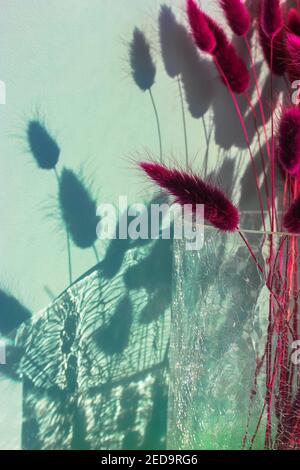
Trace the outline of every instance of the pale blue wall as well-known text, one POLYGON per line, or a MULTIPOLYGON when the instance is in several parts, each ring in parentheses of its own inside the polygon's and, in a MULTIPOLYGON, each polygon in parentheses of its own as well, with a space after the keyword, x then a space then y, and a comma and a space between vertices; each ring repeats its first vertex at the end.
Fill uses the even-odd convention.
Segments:
MULTIPOLYGON (((132 82, 129 72, 127 44, 136 25, 145 31, 153 46, 153 52, 157 65, 157 81, 153 90, 160 115, 165 155, 184 161, 184 143, 177 83, 166 75, 160 56, 157 19, 160 5, 164 3, 171 5, 176 15, 184 20, 184 4, 183 0, 38 0, 0 0, 0 31, 1 79, 7 83, 7 104, 0 106, 0 181, 1 193, 0 204, 1 224, 0 247, 1 261, 0 284, 6 286, 33 311, 43 308, 50 300, 43 287, 47 285, 56 295, 67 286, 65 238, 57 220, 47 216, 56 212, 56 182, 53 175, 38 170, 27 152, 24 136, 27 121, 39 112, 62 149, 60 166, 65 165, 76 170, 83 166, 87 176, 92 176, 99 202, 116 202, 119 195, 127 195, 131 201, 141 201, 151 195, 151 190, 134 168, 130 157, 144 156, 146 149, 157 156, 158 150, 157 137, 153 112, 148 95, 141 92, 132 82)), ((0 448, 18 447, 20 443, 21 388, 5 381, 0 383, 0 448)), ((201 122, 187 114, 188 133, 190 153, 197 163, 205 149, 201 122)), ((94 263, 93 252, 81 251, 74 248, 72 252, 75 277, 80 275, 94 263)), ((216 11, 212 1, 205 0, 204 5, 216 11)), ((216 153, 212 144, 211 159, 216 153)), ((97 246, 101 253, 101 242, 97 246)), ((219 81, 215 75, 213 82, 219 81)))

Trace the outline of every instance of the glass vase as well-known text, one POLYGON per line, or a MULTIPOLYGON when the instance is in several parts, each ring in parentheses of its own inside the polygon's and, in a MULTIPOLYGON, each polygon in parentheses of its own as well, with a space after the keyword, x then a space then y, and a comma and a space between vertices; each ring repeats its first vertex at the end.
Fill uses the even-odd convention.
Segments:
POLYGON ((298 336, 298 269, 298 238, 287 234, 273 234, 259 232, 260 218, 255 214, 244 214, 241 232, 225 233, 208 226, 204 228, 204 245, 199 251, 188 251, 184 240, 177 240, 174 246, 172 319, 170 353, 170 381, 168 423, 168 448, 173 449, 282 449, 299 449, 300 395, 298 386, 299 372, 296 350, 298 336))

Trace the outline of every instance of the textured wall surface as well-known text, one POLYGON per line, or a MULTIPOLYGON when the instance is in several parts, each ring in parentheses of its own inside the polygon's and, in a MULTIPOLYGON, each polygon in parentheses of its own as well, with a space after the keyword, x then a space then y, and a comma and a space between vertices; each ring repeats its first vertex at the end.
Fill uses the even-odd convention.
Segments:
POLYGON ((169 241, 160 241, 143 247, 130 247, 124 254, 124 259, 116 275, 111 276, 104 264, 77 282, 61 295, 48 309, 20 328, 17 337, 17 344, 24 352, 19 369, 24 384, 23 395, 23 406, 22 449, 101 449, 164 448, 166 444, 168 355, 170 324, 170 302, 171 298, 170 277, 166 274, 171 272, 171 251, 169 241), (163 276, 152 276, 157 268, 158 255, 165 266, 163 276))
MULTIPOLYGON (((245 147, 232 104, 210 62, 197 54, 186 32, 183 0, 16 0, 1 0, 0 29, 1 78, 7 85, 7 104, 0 106, 0 179, 1 189, 0 208, 1 220, 0 249, 1 258, 0 287, 10 290, 31 312, 42 312, 50 304, 49 311, 53 311, 52 302, 68 287, 68 274, 65 235, 59 216, 57 200, 57 182, 52 174, 38 170, 28 151, 25 132, 29 120, 37 117, 44 122, 61 149, 59 171, 65 166, 77 171, 81 169, 93 188, 97 203, 110 202, 117 204, 119 195, 126 195, 131 202, 149 201, 154 192, 136 170, 133 161, 149 154, 157 158, 159 150, 156 125, 150 98, 135 85, 130 74, 128 47, 135 27, 139 27, 150 41, 157 70, 153 93, 160 118, 164 160, 185 162, 185 147, 178 75, 181 81, 187 130, 189 160, 194 169, 204 168, 207 154, 210 158, 207 172, 211 177, 218 161, 223 171, 213 176, 230 193, 238 162, 245 147), (209 146, 206 141, 205 130, 209 136, 209 146)), ((6 378, 0 371, 0 415, 0 448, 21 447, 21 384, 6 378)), ((92 250, 80 250, 72 245, 73 280, 78 278, 96 263, 92 250)), ((101 259, 114 265, 115 247, 110 252, 106 243, 98 241, 97 248, 101 259)), ((162 267, 150 264, 150 272, 143 266, 131 275, 133 283, 146 273, 155 277, 162 267)), ((203 0, 202 4, 216 19, 220 17, 215 1, 203 0)), ((152 293, 152 301, 157 312, 162 312, 161 297, 152 293)), ((252 202, 248 192, 243 200, 248 206, 252 202)), ((119 296, 119 300, 129 292, 125 289, 119 296)), ((242 159, 241 167, 249 162, 242 159)))

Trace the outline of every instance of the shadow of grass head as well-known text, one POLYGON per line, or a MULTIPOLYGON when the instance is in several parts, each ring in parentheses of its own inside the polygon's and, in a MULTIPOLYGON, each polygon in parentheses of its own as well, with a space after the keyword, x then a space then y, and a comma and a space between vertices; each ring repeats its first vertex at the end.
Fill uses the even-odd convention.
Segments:
POLYGON ((47 170, 50 170, 55 168, 59 158, 60 152, 60 148, 56 142, 43 125, 39 120, 31 120, 28 124, 26 133, 30 151, 32 154, 39 168, 47 170))
POLYGON ((0 290, 0 333, 4 335, 8 334, 17 328, 25 321, 30 319, 31 315, 28 309, 23 306, 15 297, 10 294, 0 290))
POLYGON ((156 72, 156 68, 151 55, 150 46, 143 32, 139 29, 135 27, 133 34, 133 38, 130 44, 130 62, 132 74, 135 82, 139 88, 143 91, 149 90, 154 83, 156 72))
POLYGON ((94 244, 97 238, 96 229, 99 218, 96 214, 96 201, 93 200, 88 189, 77 175, 71 170, 67 169, 63 169, 59 183, 59 203, 62 219, 74 243, 80 248, 89 248, 94 244))
POLYGON ((174 78, 180 74, 182 69, 182 61, 181 46, 179 41, 181 30, 184 30, 184 27, 178 24, 171 8, 166 5, 161 5, 158 21, 159 25, 159 32, 161 51, 163 61, 167 74, 172 78, 174 78))
POLYGON ((172 278, 172 240, 168 240, 158 239, 153 246, 149 255, 139 263, 129 268, 124 275, 124 281, 126 288, 130 290, 144 287, 148 292, 152 293, 156 291, 156 289, 162 289, 163 286, 171 286, 172 278))
POLYGON ((130 338, 130 333, 133 320, 133 306, 130 298, 127 296, 121 299, 108 323, 97 331, 94 336, 94 340, 101 351, 109 356, 123 353, 128 346, 130 338))
POLYGON ((172 78, 180 77, 183 87, 187 106, 192 116, 197 119, 203 116, 208 110, 213 97, 213 85, 215 72, 210 60, 200 55, 198 50, 188 29, 182 24, 177 19, 171 8, 165 4, 161 6, 158 21, 161 52, 164 66, 168 75, 172 78))
POLYGON ((24 352, 23 348, 17 347, 13 345, 9 344, 5 346, 5 354, 6 364, 1 364, 0 373, 0 378, 2 375, 15 382, 19 382, 21 380, 21 376, 19 368, 24 352))

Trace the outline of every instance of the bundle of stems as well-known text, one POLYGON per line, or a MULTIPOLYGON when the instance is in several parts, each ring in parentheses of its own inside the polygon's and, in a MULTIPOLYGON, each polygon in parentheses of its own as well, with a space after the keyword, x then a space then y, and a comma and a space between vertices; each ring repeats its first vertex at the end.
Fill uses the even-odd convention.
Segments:
POLYGON ((264 242, 268 247, 268 255, 265 263, 260 262, 246 237, 239 227, 239 211, 220 189, 203 180, 201 176, 176 168, 171 169, 161 163, 143 162, 139 165, 153 181, 176 198, 180 204, 205 204, 205 220, 222 231, 237 231, 245 242, 269 292, 268 321, 264 351, 257 361, 253 388, 250 395, 251 401, 256 394, 258 376, 265 371, 265 395, 260 414, 254 433, 250 434, 248 424, 244 438, 244 447, 253 447, 260 427, 265 426, 265 449, 300 449, 300 368, 292 360, 292 345, 299 337, 299 274, 298 270, 300 223, 300 107, 293 86, 293 80, 300 80, 300 6, 296 1, 293 9, 279 0, 260 0, 254 16, 242 0, 219 0, 219 5, 234 36, 238 36, 244 43, 249 57, 249 67, 239 55, 233 42, 226 33, 224 28, 202 10, 196 0, 186 0, 187 21, 192 39, 200 54, 210 57, 232 100, 246 142, 257 195, 257 200, 264 242), (255 40, 259 42, 270 84, 270 93, 268 106, 263 102, 254 53, 255 40), (240 105, 245 99, 253 120, 259 151, 261 172, 254 157, 250 138, 240 105), (277 103, 280 90, 276 89, 274 75, 281 77, 289 94, 282 97, 279 111, 277 103), (249 91, 251 78, 255 83, 254 99, 249 91), (271 108, 269 125, 267 117, 267 106, 271 108), (255 97, 257 106, 252 104, 255 97))

